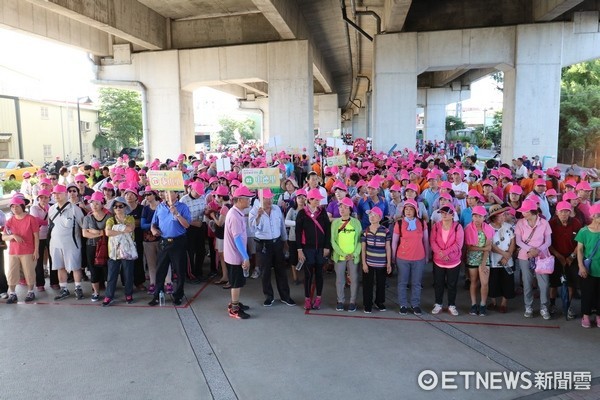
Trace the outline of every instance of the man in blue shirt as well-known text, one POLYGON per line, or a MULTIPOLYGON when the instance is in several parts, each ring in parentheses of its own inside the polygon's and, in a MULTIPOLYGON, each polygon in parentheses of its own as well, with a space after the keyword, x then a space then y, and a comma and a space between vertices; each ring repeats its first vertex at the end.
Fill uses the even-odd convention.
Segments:
POLYGON ((372 208, 377 207, 383 212, 383 217, 387 217, 389 214, 388 209, 388 205, 384 198, 379 195, 379 183, 372 180, 367 184, 368 195, 360 200, 357 206, 358 218, 361 222, 362 229, 364 229, 370 225, 369 218, 367 211, 371 210, 372 208))
POLYGON ((156 278, 156 288, 153 300, 149 302, 150 307, 159 304, 159 295, 161 291, 164 292, 164 283, 170 264, 174 273, 177 275, 177 282, 174 289, 173 296, 173 304, 177 306, 182 304, 182 298, 184 295, 184 284, 187 266, 186 237, 186 231, 189 227, 191 222, 191 214, 188 206, 178 201, 178 193, 173 191, 168 191, 166 195, 168 201, 159 204, 152 219, 151 228, 153 235, 161 238, 159 245, 159 249, 156 278))

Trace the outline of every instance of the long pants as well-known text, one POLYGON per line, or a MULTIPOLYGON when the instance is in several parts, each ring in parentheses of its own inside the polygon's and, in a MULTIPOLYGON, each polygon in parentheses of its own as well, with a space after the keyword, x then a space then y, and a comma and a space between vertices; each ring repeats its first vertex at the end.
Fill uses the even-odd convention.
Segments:
POLYGON ((4 261, 4 250, 0 250, 0 293, 6 293, 8 290, 8 283, 5 272, 4 261))
POLYGON ((588 277, 584 279, 580 277, 581 299, 581 313, 589 316, 591 314, 592 310, 597 309, 598 305, 600 305, 600 277, 591 277, 588 272, 588 277))
POLYGON ((210 272, 213 273, 217 273, 217 265, 218 263, 216 250, 215 245, 215 238, 213 237, 209 237, 207 234, 207 241, 209 250, 210 260, 210 272))
POLYGON ((135 233, 134 232, 136 238, 135 243, 138 254, 138 258, 134 262, 134 284, 136 287, 144 284, 146 280, 146 275, 144 270, 143 253, 143 239, 142 241, 143 234, 141 229, 136 228, 135 233))
POLYGON ((411 292, 411 296, 410 305, 413 307, 420 307, 423 271, 425 267, 425 259, 414 261, 410 261, 402 260, 397 258, 396 263, 399 275, 397 287, 398 297, 398 302, 400 306, 409 307, 407 286, 410 282, 411 292))
POLYGON ((550 275, 537 274, 529 268, 529 260, 523 260, 519 259, 518 261, 523 281, 524 303, 526 309, 532 309, 534 300, 533 281, 535 278, 537 281, 540 294, 540 305, 542 309, 546 309, 549 303, 549 279, 550 275))
POLYGON ((205 245, 206 239, 206 227, 204 224, 202 227, 190 226, 187 230, 187 251, 190 263, 190 274, 188 274, 190 278, 200 278, 203 274, 202 269, 206 254, 206 249, 205 245))
POLYGON ((434 263, 434 272, 435 303, 441 305, 443 302, 444 289, 447 285, 448 293, 448 306, 455 306, 457 291, 457 284, 461 265, 451 268, 443 268, 438 266, 434 263))
POLYGON ((23 273, 28 285, 35 285, 35 265, 31 254, 27 254, 25 255, 9 255, 8 259, 9 261, 9 266, 7 274, 7 280, 9 286, 15 286, 19 283, 20 275, 20 269, 22 269, 23 273))
POLYGON ((41 287, 45 286, 44 267, 44 255, 45 251, 48 246, 48 242, 47 239, 39 239, 39 248, 38 257, 35 268, 35 274, 36 286, 41 287))
POLYGON ((365 310, 371 310, 373 303, 373 288, 375 284, 375 304, 381 304, 385 303, 385 288, 387 273, 386 267, 370 267, 369 265, 367 274, 363 272, 363 302, 365 310))
POLYGON ((184 289, 185 275, 187 267, 186 238, 185 234, 171 239, 161 239, 159 244, 158 267, 156 277, 156 289, 154 297, 157 301, 160 292, 164 290, 164 285, 166 276, 169 269, 170 264, 173 271, 177 276, 177 281, 174 290, 173 297, 177 300, 181 299, 184 295, 184 289))
POLYGON ((311 297, 310 293, 313 275, 315 279, 316 291, 316 296, 321 296, 323 287, 323 264, 325 263, 325 259, 323 256, 323 248, 317 249, 304 249, 303 252, 306 259, 304 263, 304 274, 305 278, 304 283, 305 295, 306 299, 311 297))
POLYGON ((337 302, 341 303, 345 303, 345 294, 346 272, 347 270, 350 277, 350 304, 356 304, 356 300, 358 288, 358 266, 352 258, 351 260, 343 260, 335 263, 336 281, 337 302))
POLYGON ((274 293, 271 281, 271 268, 274 268, 277 289, 281 300, 288 300, 290 297, 290 292, 287 273, 287 268, 284 257, 283 248, 283 242, 279 240, 276 241, 264 241, 256 242, 256 251, 259 258, 259 262, 262 268, 262 284, 263 292, 267 299, 274 299, 274 293))
MULTIPOLYGON (((144 250, 144 255, 146 263, 148 269, 148 273, 150 281, 150 284, 155 284, 156 282, 157 265, 158 261, 159 241, 152 242, 143 242, 144 250)), ((171 270, 169 267, 165 280, 166 283, 171 283, 171 270)))
POLYGON ((104 283, 107 279, 107 272, 108 268, 106 264, 106 266, 95 265, 94 261, 96 252, 97 245, 89 245, 90 242, 88 240, 88 244, 86 247, 86 256, 88 268, 90 272, 90 281, 92 284, 97 283, 104 283))
POLYGON ((124 280, 125 295, 130 297, 133 293, 134 275, 134 260, 115 260, 108 258, 108 277, 105 294, 105 296, 113 300, 119 274, 122 269, 124 280))

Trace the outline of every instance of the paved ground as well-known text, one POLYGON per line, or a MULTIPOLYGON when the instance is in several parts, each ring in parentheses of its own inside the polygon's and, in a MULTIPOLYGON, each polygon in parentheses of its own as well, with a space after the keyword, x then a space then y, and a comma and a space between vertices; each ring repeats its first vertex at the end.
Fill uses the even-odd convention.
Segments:
MULTIPOLYGON (((3 367, 0 371, 0 399, 73 398, 159 399, 175 395, 180 399, 309 399, 313 398, 338 399, 444 398, 471 399, 595 399, 600 398, 600 387, 594 379, 590 390, 567 393, 563 391, 473 389, 476 380, 470 379, 470 389, 466 390, 464 380, 457 380, 458 390, 441 390, 443 371, 506 372, 531 373, 532 385, 536 371, 582 371, 594 378, 600 378, 600 367, 592 347, 597 348, 600 328, 582 329, 577 321, 566 321, 560 313, 548 322, 540 318, 526 319, 522 316, 522 297, 513 300, 508 314, 491 313, 486 317, 468 316, 468 293, 460 288, 458 299, 460 316, 441 315, 401 316, 397 313, 395 279, 391 280, 387 295, 388 311, 365 315, 360 308, 357 313, 335 312, 334 274, 326 276, 323 309, 306 313, 300 306, 290 307, 277 301, 271 308, 261 306, 263 298, 259 280, 250 280, 242 295, 242 301, 251 306, 249 321, 232 320, 227 315, 228 292, 213 284, 187 286, 188 302, 180 307, 146 307, 149 295, 136 293, 134 305, 126 305, 122 300, 107 308, 91 303, 89 298, 79 301, 72 298, 59 303, 53 301, 54 290, 41 293, 36 304, 0 305, 0 335, 4 344, 0 349, 3 367), (438 379, 438 387, 430 392, 418 386, 419 372, 432 369, 438 379)), ((428 312, 432 304, 431 273, 424 280, 423 307, 428 312)), ((298 304, 303 297, 302 286, 292 286, 292 293, 298 304)))

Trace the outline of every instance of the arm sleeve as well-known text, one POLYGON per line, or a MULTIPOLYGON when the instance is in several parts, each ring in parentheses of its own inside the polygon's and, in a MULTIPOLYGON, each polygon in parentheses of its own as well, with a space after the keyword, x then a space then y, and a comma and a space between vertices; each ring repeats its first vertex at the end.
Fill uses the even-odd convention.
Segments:
POLYGON ((246 248, 242 240, 242 234, 238 235, 234 238, 234 242, 238 251, 239 251, 242 256, 244 260, 248 260, 249 258, 246 248))

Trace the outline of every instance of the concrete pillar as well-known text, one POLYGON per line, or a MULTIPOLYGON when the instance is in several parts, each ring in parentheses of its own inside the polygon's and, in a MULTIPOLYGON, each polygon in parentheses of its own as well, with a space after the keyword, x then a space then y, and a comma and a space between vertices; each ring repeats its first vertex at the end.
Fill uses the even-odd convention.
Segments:
POLYGON ((359 113, 353 116, 352 122, 353 138, 362 138, 367 139, 367 108, 360 108, 359 113))
POLYGON ((338 94, 325 94, 323 95, 314 96, 314 100, 317 104, 318 116, 318 127, 322 137, 329 136, 337 129, 341 129, 341 113, 338 107, 338 94))
POLYGON ((426 105, 424 108, 424 115, 425 119, 424 124, 424 140, 439 141, 445 140, 445 124, 447 99, 450 88, 433 88, 426 90, 426 105))
MULTIPOLYGON (((313 88, 312 51, 308 41, 304 40, 267 43, 269 108, 269 135, 280 136, 285 147, 291 150, 298 150, 307 147, 308 154, 312 154, 314 147, 313 116, 313 88)), ((268 137, 264 137, 267 142, 268 137)))
POLYGON ((416 142, 416 115, 417 93, 417 33, 403 33, 391 35, 376 35, 374 43, 374 71, 372 104, 373 110, 372 132, 373 136, 373 149, 377 151, 388 151, 395 143, 399 149, 407 148, 414 149, 416 142))
POLYGON ((556 165, 557 160, 559 116, 560 106, 560 85, 562 54, 563 24, 539 24, 537 25, 521 25, 517 27, 516 64, 514 69, 508 69, 504 74, 504 92, 502 144, 502 161, 509 162, 513 158, 523 155, 531 156, 539 155, 541 160, 545 159, 545 168, 556 165))

